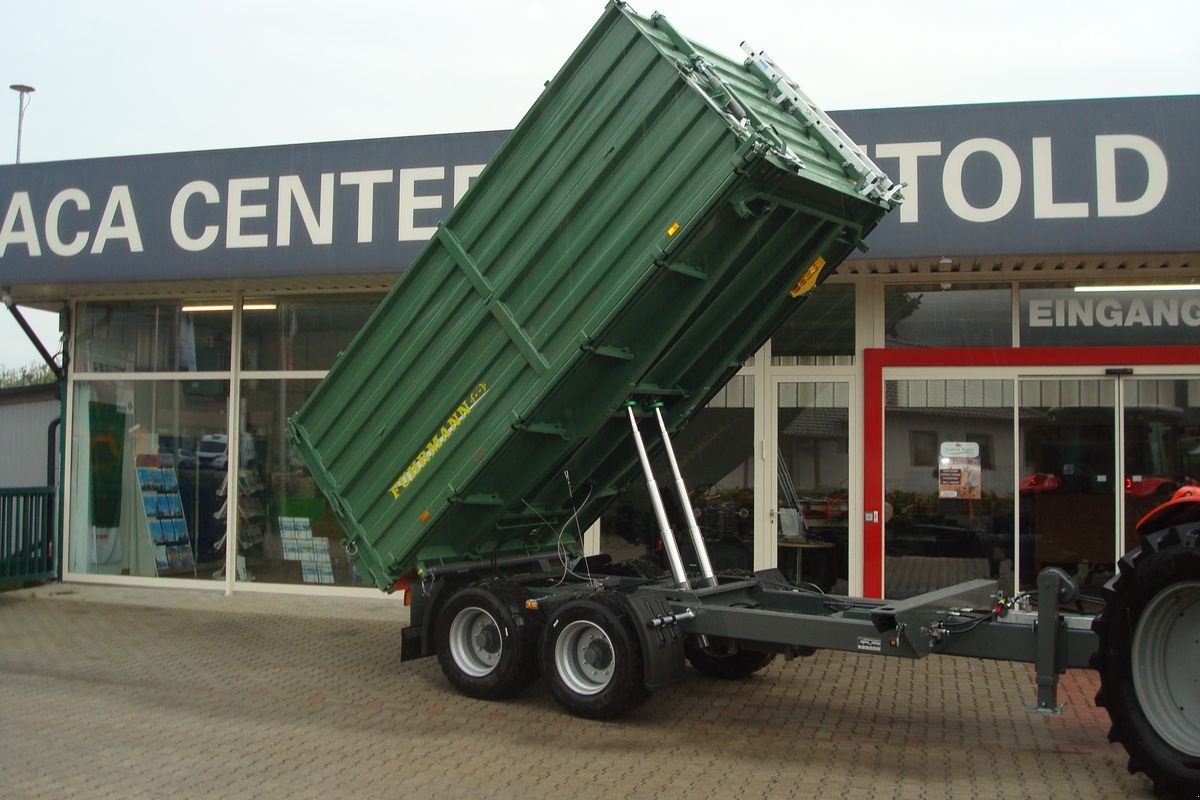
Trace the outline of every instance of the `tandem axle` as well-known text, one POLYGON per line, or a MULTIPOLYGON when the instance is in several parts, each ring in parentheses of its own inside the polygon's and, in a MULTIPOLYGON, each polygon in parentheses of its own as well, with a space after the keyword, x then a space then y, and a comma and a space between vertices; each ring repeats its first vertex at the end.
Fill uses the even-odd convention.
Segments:
MULTIPOLYGON (((991 580, 975 580, 898 601, 827 595, 815 586, 789 584, 777 569, 747 574, 717 574, 709 566, 703 538, 690 526, 700 574, 687 574, 658 492, 632 403, 625 407, 663 538, 671 575, 644 561, 614 562, 606 555, 568 560, 564 551, 430 565, 411 586, 412 624, 403 631, 401 660, 436 655, 446 676, 463 694, 482 699, 504 699, 544 675, 554 697, 572 714, 595 719, 613 718, 644 701, 653 690, 684 678, 686 661, 704 674, 725 679, 746 678, 782 654, 788 660, 824 649, 915 659, 938 654, 1032 663, 1038 691, 1031 712, 1056 715, 1058 678, 1068 668, 1094 667, 1101 671, 1102 687, 1096 703, 1108 708, 1114 723, 1111 739, 1126 745, 1132 771, 1146 771, 1160 792, 1193 793, 1200 789, 1200 695, 1189 653, 1200 639, 1200 522, 1155 532, 1122 559, 1121 573, 1106 588, 1107 609, 1098 616, 1064 611, 1076 598, 1076 587, 1064 571, 1051 567, 1039 573, 1036 593, 1006 599, 991 580), (964 606, 963 601, 987 594, 986 603, 964 606)), ((678 491, 687 498, 658 403, 651 405, 678 491)))

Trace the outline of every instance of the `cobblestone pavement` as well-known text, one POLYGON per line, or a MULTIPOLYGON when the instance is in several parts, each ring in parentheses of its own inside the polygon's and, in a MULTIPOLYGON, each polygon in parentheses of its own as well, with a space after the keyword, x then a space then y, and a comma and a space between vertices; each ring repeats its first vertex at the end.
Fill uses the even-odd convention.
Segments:
POLYGON ((786 664, 781 659, 752 679, 731 685, 693 673, 619 722, 589 722, 564 715, 540 683, 512 701, 486 704, 453 693, 432 658, 401 665, 397 651, 405 610, 395 602, 242 594, 226 597, 205 592, 62 585, 0 595, 0 798, 336 798, 348 796, 486 798, 936 798, 1151 798, 1150 782, 1126 774, 1124 751, 1106 741, 1107 717, 1090 703, 1097 683, 1093 672, 1071 671, 1062 682, 1067 714, 1052 719, 1025 713, 1034 691, 1026 665, 932 657, 916 663, 827 652, 786 664))

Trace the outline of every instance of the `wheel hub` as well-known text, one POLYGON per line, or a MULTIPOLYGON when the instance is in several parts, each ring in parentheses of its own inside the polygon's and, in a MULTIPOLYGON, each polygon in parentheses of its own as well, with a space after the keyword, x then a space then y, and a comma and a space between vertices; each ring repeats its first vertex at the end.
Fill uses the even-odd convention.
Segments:
POLYGON ((1143 611, 1133 636, 1131 658, 1133 683, 1139 703, 1149 723, 1169 745, 1191 757, 1200 757, 1200 673, 1195 666, 1200 663, 1200 581, 1176 583, 1158 593, 1143 611))
POLYGON ((612 681, 615 670, 615 654, 612 643, 607 634, 600 626, 585 620, 577 620, 567 624, 555 642, 555 667, 563 682, 574 691, 582 695, 595 695, 604 690, 612 681))
POLYGON ((457 667, 472 677, 483 677, 492 672, 499 664, 503 649, 503 641, 497 621, 484 609, 472 606, 461 610, 452 620, 449 637, 449 644, 451 655, 457 667))
POLYGON ((476 650, 481 654, 498 654, 500 650, 500 639, 498 630, 486 620, 481 620, 476 624, 472 639, 476 650))
POLYGON ((612 652, 602 641, 594 639, 587 643, 582 658, 585 663, 597 671, 604 671, 612 662, 612 652))

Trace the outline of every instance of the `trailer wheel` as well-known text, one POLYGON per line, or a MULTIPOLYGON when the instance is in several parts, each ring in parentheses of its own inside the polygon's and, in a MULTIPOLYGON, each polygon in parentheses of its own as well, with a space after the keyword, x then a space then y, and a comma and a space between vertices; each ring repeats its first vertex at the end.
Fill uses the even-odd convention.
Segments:
POLYGON ((488 700, 508 697, 536 680, 538 674, 536 652, 538 634, 535 617, 522 613, 525 591, 517 584, 497 583, 464 587, 450 597, 441 610, 437 627, 437 658, 444 674, 459 691, 468 696, 488 700))
POLYGON ((1200 674, 1195 667, 1200 661, 1200 526, 1166 529, 1144 537, 1142 545, 1121 558, 1118 574, 1105 586, 1106 608, 1092 623, 1100 639, 1095 665, 1101 675, 1101 688, 1096 698, 1097 705, 1106 708, 1113 724, 1108 739, 1122 743, 1129 756, 1128 768, 1131 773, 1144 772, 1153 782, 1157 794, 1193 795, 1200 786, 1200 674))
POLYGON ((644 686, 641 648, 626 611, 619 598, 608 594, 598 593, 566 604, 547 621, 541 644, 541 666, 552 694, 567 711, 578 716, 594 719, 607 719, 617 716, 641 703, 648 696, 644 686))
POLYGON ((740 680, 768 666, 774 660, 775 654, 760 651, 741 649, 731 643, 711 637, 707 647, 702 647, 695 637, 686 637, 685 642, 685 656, 696 669, 707 676, 724 680, 740 680))

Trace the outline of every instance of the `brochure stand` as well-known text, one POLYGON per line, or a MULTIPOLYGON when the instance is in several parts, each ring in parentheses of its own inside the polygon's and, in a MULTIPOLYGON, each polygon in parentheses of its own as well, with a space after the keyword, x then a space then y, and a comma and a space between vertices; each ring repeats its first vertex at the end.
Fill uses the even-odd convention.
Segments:
MULTIPOLYGON (((261 497, 262 491, 261 483, 255 476, 242 474, 238 479, 238 495, 239 518, 238 536, 239 550, 245 552, 262 543, 264 535, 264 518, 265 514, 261 497)), ((218 520, 224 520, 228 514, 228 496, 229 473, 227 472, 217 493, 221 497, 227 498, 220 508, 213 516, 218 520)), ((240 553, 236 556, 236 566, 238 579, 244 581, 254 581, 254 576, 247 570, 245 556, 240 553)), ((223 551, 226 543, 226 536, 222 536, 216 545, 216 549, 223 551)), ((226 572, 223 565, 213 576, 214 580, 223 578, 226 572)))
POLYGON ((153 548, 156 574, 160 577, 188 573, 194 576, 196 572, 195 557, 180 496, 177 475, 170 457, 141 453, 136 458, 137 483, 146 537, 153 548))

